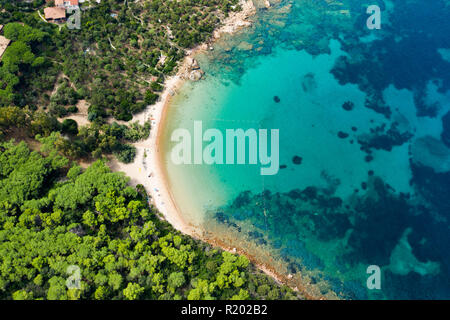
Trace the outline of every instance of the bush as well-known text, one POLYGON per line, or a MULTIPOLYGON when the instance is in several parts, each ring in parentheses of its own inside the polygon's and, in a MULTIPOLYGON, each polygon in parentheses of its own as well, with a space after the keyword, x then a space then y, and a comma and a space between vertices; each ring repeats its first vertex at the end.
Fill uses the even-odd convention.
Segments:
POLYGON ((76 121, 72 119, 65 119, 62 124, 62 132, 64 133, 71 134, 75 135, 78 134, 78 125, 76 121))
POLYGON ((134 146, 128 145, 122 145, 119 150, 114 152, 114 154, 117 158, 120 161, 124 163, 131 163, 133 162, 136 155, 136 149, 134 146))
POLYGON ((155 103, 158 100, 159 96, 160 95, 156 94, 149 90, 147 90, 145 96, 145 102, 147 105, 151 105, 155 103))

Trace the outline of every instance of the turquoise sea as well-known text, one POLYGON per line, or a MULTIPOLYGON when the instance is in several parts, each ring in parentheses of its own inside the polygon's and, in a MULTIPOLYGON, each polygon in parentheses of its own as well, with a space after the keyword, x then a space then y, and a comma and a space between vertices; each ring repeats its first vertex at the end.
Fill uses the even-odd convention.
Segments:
POLYGON ((173 195, 185 219, 203 229, 206 236, 214 236, 230 246, 237 246, 256 258, 286 274, 301 275, 313 292, 328 296, 334 292, 340 297, 354 299, 450 299, 450 19, 450 2, 443 0, 371 0, 382 9, 381 29, 369 30, 366 26, 368 4, 357 0, 334 2, 322 0, 272 0, 272 8, 259 7, 252 26, 215 43, 214 50, 196 57, 206 74, 202 81, 186 83, 174 98, 169 108, 163 135, 164 160, 173 195), (170 153, 175 144, 170 138, 174 129, 183 128, 193 132, 194 121, 202 121, 204 130, 214 127, 224 133, 226 129, 280 129, 280 169, 277 175, 261 176, 259 165, 174 165, 170 153), (370 264, 381 268, 381 289, 368 289, 366 283, 370 264))

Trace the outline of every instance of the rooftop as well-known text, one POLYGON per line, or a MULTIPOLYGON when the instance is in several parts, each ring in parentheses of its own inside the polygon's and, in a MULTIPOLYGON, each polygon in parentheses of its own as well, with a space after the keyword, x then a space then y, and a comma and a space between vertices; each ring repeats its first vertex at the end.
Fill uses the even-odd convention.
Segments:
MULTIPOLYGON (((0 36, 0 60, 4 53, 10 42, 11 41, 3 36, 0 36)), ((1 31, 1 27, 0 29, 1 31)))
POLYGON ((79 0, 55 0, 55 6, 66 6, 64 5, 78 6, 79 4, 79 0))
POLYGON ((54 7, 44 8, 45 19, 49 20, 53 20, 62 19, 66 18, 66 13, 64 8, 54 7))

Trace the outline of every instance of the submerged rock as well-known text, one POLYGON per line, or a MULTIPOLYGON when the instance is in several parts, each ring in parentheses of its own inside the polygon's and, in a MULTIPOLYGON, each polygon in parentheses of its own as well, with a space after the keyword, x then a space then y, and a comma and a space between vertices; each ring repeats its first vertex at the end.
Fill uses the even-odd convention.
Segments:
POLYGON ((441 141, 431 136, 425 136, 415 140, 411 147, 412 161, 416 164, 422 165, 433 168, 434 172, 445 172, 450 171, 450 149, 441 141))
POLYGON ((341 131, 338 132, 338 137, 341 139, 345 139, 349 137, 349 134, 341 131))
POLYGON ((298 156, 294 156, 292 161, 293 161, 294 164, 299 165, 301 164, 303 159, 302 158, 298 156))
POLYGON ((273 98, 276 103, 278 103, 282 100, 277 96, 273 96, 275 97, 273 98))
POLYGON ((307 73, 303 78, 302 84, 302 88, 304 92, 310 92, 314 91, 317 87, 317 85, 314 74, 312 73, 307 73))
POLYGON ((349 111, 353 110, 355 105, 354 104, 354 103, 350 101, 346 101, 348 102, 345 102, 342 106, 343 109, 347 111, 349 111))
POLYGON ((440 269, 440 264, 436 262, 431 261, 421 262, 415 257, 413 253, 413 249, 408 240, 408 236, 414 230, 411 228, 407 228, 403 234, 397 245, 392 252, 390 259, 389 270, 394 273, 404 276, 411 272, 415 272, 423 276, 430 274, 433 275, 439 273, 440 269))
POLYGON ((400 132, 398 129, 398 125, 394 123, 386 132, 386 124, 382 125, 370 130, 372 134, 366 135, 362 135, 358 136, 358 142, 361 146, 361 150, 367 152, 371 149, 391 151, 393 147, 402 145, 408 141, 413 137, 413 134, 407 131, 405 132, 400 132))
POLYGON ((253 49, 253 45, 251 43, 244 41, 240 43, 237 48, 239 49, 237 50, 248 51, 253 49))

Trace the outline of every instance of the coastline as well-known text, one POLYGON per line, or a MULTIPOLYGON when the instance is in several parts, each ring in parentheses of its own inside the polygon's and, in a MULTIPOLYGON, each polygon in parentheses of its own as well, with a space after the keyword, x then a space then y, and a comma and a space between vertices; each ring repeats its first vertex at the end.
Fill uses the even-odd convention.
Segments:
POLYGON ((181 215, 171 194, 163 168, 161 161, 162 154, 158 142, 161 135, 162 128, 168 105, 170 104, 171 98, 179 87, 183 84, 183 79, 178 74, 166 80, 164 90, 159 101, 134 117, 132 121, 137 121, 142 124, 147 121, 150 121, 152 126, 149 137, 145 140, 133 144, 136 148, 136 153, 135 162, 128 164, 121 163, 114 158, 110 163, 111 170, 124 172, 130 179, 130 184, 134 186, 142 184, 151 198, 150 201, 164 217, 171 224, 178 230, 187 234, 192 235, 194 231, 184 220, 181 215))
POLYGON ((216 41, 225 33, 232 34, 243 28, 252 25, 247 19, 257 12, 252 0, 241 0, 242 10, 232 14, 223 21, 220 27, 215 30, 210 41, 203 43, 188 51, 183 61, 179 66, 177 74, 167 79, 164 84, 164 90, 156 104, 149 106, 143 111, 133 117, 132 122, 137 121, 142 124, 147 121, 151 121, 151 129, 149 137, 145 140, 133 144, 136 148, 136 157, 134 162, 129 164, 123 164, 114 159, 110 161, 111 170, 124 172, 130 179, 130 185, 142 184, 150 195, 152 203, 164 217, 170 223, 179 231, 199 239, 203 238, 197 230, 183 219, 181 212, 178 208, 171 192, 167 177, 162 160, 163 155, 160 148, 160 139, 167 112, 171 99, 181 87, 185 81, 189 81, 200 72, 196 64, 195 56, 199 53, 209 50, 212 43, 216 41))
POLYGON ((212 43, 220 39, 223 34, 232 34, 252 24, 248 19, 256 13, 256 8, 252 0, 241 0, 242 10, 231 15, 223 21, 221 26, 214 31, 210 41, 203 43, 188 51, 183 61, 180 65, 177 74, 167 79, 164 84, 164 90, 159 101, 155 105, 149 106, 142 112, 133 117, 132 122, 137 121, 142 124, 150 119, 152 127, 149 138, 134 144, 137 152, 134 163, 128 164, 121 163, 114 159, 110 163, 111 169, 115 171, 123 171, 130 179, 130 184, 134 186, 141 183, 151 197, 151 202, 168 222, 176 229, 183 233, 232 253, 238 253, 247 257, 256 267, 279 283, 287 285, 303 295, 306 299, 320 299, 324 297, 308 294, 308 290, 304 288, 298 278, 281 271, 282 267, 276 268, 259 261, 249 253, 239 248, 230 247, 223 239, 205 236, 205 231, 187 222, 179 209, 171 191, 167 173, 163 161, 163 153, 160 147, 161 143, 162 130, 165 123, 168 109, 172 98, 182 86, 185 81, 198 80, 196 72, 201 72, 194 57, 198 54, 210 50, 212 43))

